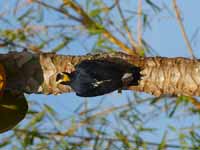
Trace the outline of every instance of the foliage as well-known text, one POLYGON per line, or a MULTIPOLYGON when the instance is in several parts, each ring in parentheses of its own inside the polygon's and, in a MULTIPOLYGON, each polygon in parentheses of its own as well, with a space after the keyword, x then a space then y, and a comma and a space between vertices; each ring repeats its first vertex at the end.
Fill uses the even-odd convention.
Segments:
MULTIPOLYGON (((24 121, 10 132, 0 135, 0 148, 5 149, 92 149, 139 149, 143 150, 154 149, 199 149, 199 123, 195 121, 199 119, 199 111, 188 102, 192 98, 181 96, 177 98, 166 96, 154 98, 148 95, 128 93, 118 96, 123 99, 122 105, 119 99, 112 95, 107 96, 108 98, 102 97, 89 101, 81 99, 81 103, 75 96, 62 102, 70 108, 63 111, 59 108, 54 106, 60 99, 56 97, 52 98, 56 101, 52 106, 48 97, 40 97, 39 100, 33 100, 28 96, 26 96, 29 101, 29 112, 24 121), (112 101, 113 104, 107 103, 104 105, 105 101, 112 101), (77 100, 76 104, 71 104, 72 100, 77 100), (47 99, 46 104, 41 103, 47 99)), ((137 1, 125 0, 124 1, 114 0, 109 1, 103 0, 82 0, 76 1, 66 0, 62 1, 32 0, 15 0, 11 1, 1 0, 0 5, 4 8, 0 10, 0 47, 2 52, 19 50, 17 51, 28 50, 34 52, 55 52, 65 54, 84 54, 90 52, 105 52, 118 51, 133 52, 134 55, 147 56, 153 55, 157 53, 148 42, 144 38, 146 32, 153 32, 155 24, 159 22, 160 16, 165 15, 171 19, 175 19, 169 15, 172 10, 168 8, 169 4, 164 1, 155 2, 152 0, 147 0, 143 1, 143 9, 142 14, 138 14, 137 1), (138 24, 139 20, 143 24, 138 24)), ((169 20, 162 18, 166 24, 169 20)))

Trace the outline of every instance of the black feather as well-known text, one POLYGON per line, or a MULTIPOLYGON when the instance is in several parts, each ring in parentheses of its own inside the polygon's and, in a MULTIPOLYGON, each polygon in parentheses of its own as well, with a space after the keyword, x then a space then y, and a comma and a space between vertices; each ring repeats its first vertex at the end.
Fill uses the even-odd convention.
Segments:
POLYGON ((140 73, 140 68, 127 63, 128 64, 124 64, 112 62, 104 60, 87 60, 83 61, 75 67, 75 71, 70 74, 70 78, 71 80, 69 84, 71 86, 78 96, 87 97, 97 96, 112 92, 113 91, 123 88, 124 86, 133 85, 138 85, 138 81, 139 81, 141 76, 140 73), (131 80, 126 80, 129 82, 124 85, 123 77, 125 73, 129 73, 133 74, 131 80))

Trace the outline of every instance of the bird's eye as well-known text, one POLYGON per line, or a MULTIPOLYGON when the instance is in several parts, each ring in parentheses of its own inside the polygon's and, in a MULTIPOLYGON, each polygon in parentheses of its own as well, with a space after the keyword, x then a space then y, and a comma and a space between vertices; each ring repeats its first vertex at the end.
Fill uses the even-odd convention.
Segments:
POLYGON ((70 78, 67 73, 58 73, 56 77, 56 82, 60 84, 67 84, 70 80, 70 78))
POLYGON ((62 74, 58 73, 56 77, 56 82, 59 82, 59 80, 62 80, 63 76, 62 74))

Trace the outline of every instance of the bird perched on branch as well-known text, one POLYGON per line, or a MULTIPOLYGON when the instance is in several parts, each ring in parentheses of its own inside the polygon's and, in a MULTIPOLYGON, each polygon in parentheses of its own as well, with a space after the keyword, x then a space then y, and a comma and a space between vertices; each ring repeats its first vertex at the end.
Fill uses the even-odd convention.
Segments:
POLYGON ((141 69, 128 63, 124 64, 125 63, 113 62, 106 60, 85 60, 75 66, 75 71, 68 73, 66 72, 58 73, 56 79, 57 82, 64 85, 69 85, 75 91, 78 96, 86 97, 90 97, 102 95, 124 88, 131 85, 138 85, 138 83, 141 77, 140 71, 141 69))

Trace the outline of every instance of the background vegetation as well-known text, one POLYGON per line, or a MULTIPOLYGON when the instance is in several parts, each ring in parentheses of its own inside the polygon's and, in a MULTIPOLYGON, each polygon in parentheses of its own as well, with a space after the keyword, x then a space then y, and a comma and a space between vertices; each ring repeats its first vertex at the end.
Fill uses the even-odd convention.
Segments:
MULTIPOLYGON (((198 17, 199 2, 194 1, 146 0, 140 0, 136 1, 128 0, 80 0, 74 1, 66 0, 62 1, 34 0, 1 0, 0 21, 0 46, 2 54, 11 51, 17 51, 28 50, 36 53, 43 52, 52 52, 60 54, 66 54, 81 55, 89 53, 120 51, 143 57, 152 56, 163 56, 170 57, 174 56, 197 57, 199 52, 191 49, 198 49, 200 45, 198 44, 199 36, 198 32, 200 23, 198 17)), ((199 111, 197 105, 192 105, 189 101, 190 98, 183 96, 178 97, 164 96, 156 98, 150 95, 129 91, 123 91, 122 95, 116 92, 104 96, 88 99, 79 98, 73 93, 64 94, 59 96, 31 95, 25 95, 29 101, 29 112, 24 121, 17 127, 11 131, 0 135, 0 148, 3 149, 68 149, 132 149, 158 149, 162 150, 167 149, 199 149, 200 142, 199 123, 199 111)))

